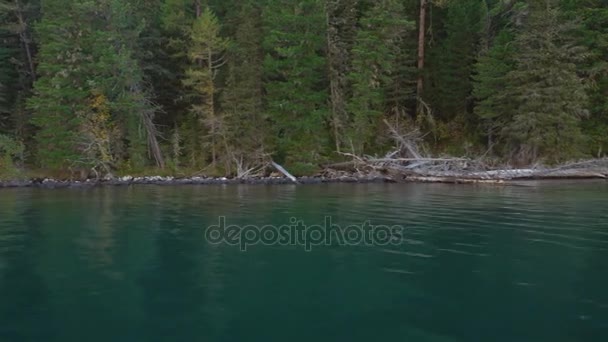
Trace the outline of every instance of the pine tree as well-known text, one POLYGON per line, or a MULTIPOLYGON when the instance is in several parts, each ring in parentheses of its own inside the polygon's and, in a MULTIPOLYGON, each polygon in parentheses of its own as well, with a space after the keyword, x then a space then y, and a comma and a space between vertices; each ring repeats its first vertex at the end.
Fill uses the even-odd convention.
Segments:
MULTIPOLYGON (((32 84, 36 78, 34 58, 36 53, 33 38, 33 23, 38 19, 40 12, 39 0, 0 0, 0 40, 2 44, 0 48, 0 97, 4 98, 0 102, 0 120, 5 122, 4 129, 9 130, 20 140, 29 142, 32 133, 28 123, 30 114, 25 107, 25 101, 31 94, 32 84)), ((0 123, 0 131, 3 125, 0 123)))
POLYGON ((581 74, 585 74, 589 82, 588 93, 590 100, 590 115, 588 119, 583 121, 583 130, 588 139, 588 152, 599 157, 608 153, 608 43, 608 4, 603 0, 582 1, 578 0, 562 0, 566 17, 577 21, 581 23, 576 35, 578 42, 588 49, 589 57, 582 63, 577 63, 581 74))
MULTIPOLYGON (((10 125, 9 124, 11 120, 10 116, 11 108, 11 93, 6 85, 9 84, 15 83, 17 77, 11 60, 15 54, 15 40, 8 30, 0 26, 0 110, 0 132, 10 130, 10 125)), ((8 12, 5 10, 0 10, 0 23, 8 22, 8 12)))
POLYGON ((385 113, 389 112, 388 100, 391 88, 394 84, 395 79, 403 70, 400 66, 403 54, 403 40, 413 28, 413 22, 407 20, 404 16, 404 9, 400 1, 390 0, 376 1, 370 9, 361 18, 352 54, 353 58, 352 72, 348 75, 352 85, 352 97, 347 105, 352 117, 349 135, 351 145, 356 153, 365 153, 369 146, 374 146, 377 132, 385 113))
POLYGON ((475 81, 473 93, 478 102, 475 108, 475 113, 481 120, 485 132, 479 132, 488 138, 488 147, 492 148, 495 142, 495 137, 506 125, 511 119, 511 114, 515 112, 512 103, 504 91, 507 74, 515 68, 513 40, 513 34, 507 29, 503 29, 493 40, 492 45, 486 53, 480 57, 475 66, 476 73, 473 77, 475 81))
POLYGON ((236 165, 237 173, 244 172, 255 164, 260 162, 268 145, 268 129, 264 115, 263 98, 263 65, 261 9, 253 1, 241 3, 234 35, 234 43, 228 51, 228 65, 226 85, 222 92, 221 101, 222 110, 225 114, 226 132, 228 156, 236 165))
POLYGON ((90 56, 87 50, 90 46, 91 29, 86 14, 88 9, 83 2, 75 0, 50 0, 42 3, 43 18, 36 28, 40 40, 37 71, 40 76, 34 86, 35 94, 28 103, 33 112, 32 123, 39 128, 36 134, 37 148, 36 162, 42 167, 56 169, 67 168, 84 156, 79 134, 82 121, 88 110, 89 87, 87 74, 90 56))
POLYGON ((34 111, 33 123, 40 128, 37 133, 39 161, 44 167, 65 169, 77 165, 88 167, 102 166, 106 173, 120 162, 126 161, 133 167, 142 167, 147 161, 147 142, 160 167, 162 162, 155 137, 150 111, 152 106, 146 98, 141 69, 135 57, 135 48, 141 31, 129 4, 118 0, 107 0, 94 3, 78 0, 56 0, 44 3, 44 16, 38 27, 38 33, 41 38, 39 71, 40 77, 35 85, 36 94, 28 103, 34 111), (110 118, 98 121, 100 111, 92 104, 99 102, 96 98, 103 98, 104 106, 108 107, 110 118), (112 132, 103 143, 96 139, 103 134, 91 131, 96 127, 90 123, 103 122, 97 129, 112 132), (73 10, 70 14, 64 11, 65 6, 72 6, 73 10), (112 131, 105 128, 106 123, 118 128, 112 131), (111 153, 111 158, 106 158, 106 153, 111 153))
POLYGON ((446 6, 445 23, 444 21, 446 35, 435 48, 430 51, 432 58, 427 65, 433 69, 431 74, 430 89, 431 96, 427 96, 438 118, 448 122, 459 115, 467 117, 471 101, 471 94, 473 86, 471 77, 479 46, 481 27, 486 16, 484 2, 477 0, 450 1, 446 6))
POLYGON ((576 61, 581 54, 580 48, 573 44, 569 35, 573 29, 569 22, 561 22, 559 10, 549 0, 545 3, 540 3, 530 6, 529 13, 522 30, 515 39, 515 69, 507 75, 506 94, 515 106, 512 119, 504 129, 503 133, 510 147, 510 153, 517 161, 528 163, 543 157, 550 162, 554 162, 575 156, 580 152, 580 145, 582 137, 579 125, 580 118, 586 115, 588 100, 583 82, 577 73, 576 61))
MULTIPOLYGON (((149 58, 146 50, 147 38, 152 38, 147 31, 150 29, 150 21, 146 20, 145 12, 137 0, 106 0, 105 10, 109 19, 102 22, 102 26, 98 29, 107 33, 110 45, 99 50, 98 55, 105 55, 99 68, 108 73, 104 76, 107 83, 102 87, 107 95, 110 108, 117 125, 121 130, 121 139, 126 146, 121 146, 119 159, 124 159, 130 168, 140 169, 148 164, 148 154, 152 157, 158 167, 164 167, 164 160, 157 138, 158 134, 154 122, 154 116, 158 110, 156 104, 152 101, 153 90, 149 83, 150 78, 145 73, 146 68, 151 72, 157 72, 156 66, 149 58)), ((146 10, 150 11, 151 3, 146 10)))
POLYGON ((482 26, 480 46, 481 51, 475 65, 472 77, 474 81, 473 95, 476 101, 474 109, 475 116, 479 122, 475 134, 487 139, 487 148, 494 153, 498 152, 495 147, 505 126, 510 122, 515 111, 513 103, 507 95, 505 91, 506 78, 507 74, 515 69, 514 52, 515 54, 514 40, 517 27, 521 27, 521 19, 527 11, 527 7, 524 3, 513 0, 509 2, 497 1, 487 1, 487 14, 482 26))
POLYGON ((347 105, 350 88, 348 77, 352 67, 351 63, 352 57, 351 52, 355 39, 356 33, 357 11, 357 0, 326 0, 325 4, 327 20, 327 52, 329 85, 331 108, 331 123, 336 150, 339 152, 342 146, 348 143, 345 136, 349 121, 347 109, 347 105))
POLYGON ((229 41, 220 36, 220 25, 218 19, 210 9, 206 8, 193 24, 190 37, 190 47, 188 51, 188 57, 191 62, 191 67, 187 70, 183 84, 192 90, 191 96, 193 104, 190 110, 190 130, 189 135, 191 160, 194 166, 203 164, 206 151, 211 150, 211 162, 214 167, 218 159, 218 152, 223 142, 223 130, 224 120, 216 110, 215 98, 217 91, 215 80, 219 68, 225 64, 224 52, 229 47, 229 41))
POLYGON ((319 161, 324 153, 328 142, 328 131, 325 123, 328 117, 327 71, 327 61, 324 53, 326 46, 326 16, 324 12, 324 3, 320 0, 304 0, 296 3, 286 0, 268 0, 263 13, 265 31, 263 44, 266 54, 264 65, 264 72, 266 80, 265 89, 269 115, 275 129, 278 159, 285 159, 288 165, 298 162, 307 163, 319 161))

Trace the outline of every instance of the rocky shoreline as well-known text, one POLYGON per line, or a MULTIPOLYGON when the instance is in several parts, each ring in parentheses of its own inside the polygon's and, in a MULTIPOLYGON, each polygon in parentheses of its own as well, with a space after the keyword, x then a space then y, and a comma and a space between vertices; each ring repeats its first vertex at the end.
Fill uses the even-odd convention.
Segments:
POLYGON ((267 177, 234 178, 218 177, 186 177, 182 178, 157 176, 135 177, 128 176, 97 180, 89 179, 85 181, 69 180, 61 180, 49 178, 24 180, 0 180, 0 188, 30 188, 53 189, 73 188, 80 189, 109 186, 130 186, 149 185, 168 186, 191 185, 235 185, 240 184, 249 185, 318 184, 346 183, 357 184, 380 183, 435 183, 458 184, 473 184, 520 185, 529 181, 573 180, 575 181, 596 180, 600 178, 604 181, 608 181, 607 177, 597 177, 592 176, 576 177, 569 176, 563 177, 515 177, 511 179, 506 179, 498 177, 481 179, 477 178, 442 177, 393 177, 379 173, 367 174, 352 174, 341 172, 328 175, 306 176, 296 178, 297 183, 289 178, 273 176, 267 177))
MULTIPOLYGON (((296 184, 288 178, 284 177, 262 177, 240 178, 212 177, 191 177, 183 178, 155 176, 141 177, 137 177, 126 176, 112 179, 78 181, 72 180, 59 180, 48 178, 42 179, 20 180, 0 180, 0 188, 43 188, 47 189, 68 188, 88 188, 104 186, 158 185, 170 186, 173 185, 230 185, 235 184, 258 185, 269 185, 296 184)), ((392 182, 389 178, 379 175, 367 175, 363 176, 347 175, 332 177, 321 176, 301 177, 297 178, 297 184, 350 183, 381 183, 392 182)))

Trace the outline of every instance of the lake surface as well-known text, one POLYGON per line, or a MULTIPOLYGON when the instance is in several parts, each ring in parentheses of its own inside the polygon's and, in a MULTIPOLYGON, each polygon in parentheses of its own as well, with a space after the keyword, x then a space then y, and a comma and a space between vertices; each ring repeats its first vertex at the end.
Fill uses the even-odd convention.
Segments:
POLYGON ((535 341, 608 341, 608 181, 576 184, 559 183, 525 186, 490 187, 412 184, 324 185, 312 186, 208 186, 107 188, 46 190, 38 189, 0 189, 0 341, 317 341, 535 341), (213 240, 206 227, 218 224, 221 215, 229 225, 288 225, 293 218, 308 225, 322 225, 327 216, 340 228, 369 221, 374 225, 400 226, 404 229, 387 240, 356 244, 333 240, 328 244, 306 246, 269 239, 245 247, 213 240))

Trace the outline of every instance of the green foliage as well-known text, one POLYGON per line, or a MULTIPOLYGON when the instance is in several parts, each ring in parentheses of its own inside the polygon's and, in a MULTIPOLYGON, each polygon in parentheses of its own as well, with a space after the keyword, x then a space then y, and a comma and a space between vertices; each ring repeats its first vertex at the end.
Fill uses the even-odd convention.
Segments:
POLYGON ((262 32, 261 9, 253 3, 244 3, 239 13, 239 18, 234 35, 234 42, 229 49, 227 57, 228 63, 226 84, 221 96, 221 106, 224 113, 226 129, 225 135, 229 157, 239 160, 242 158, 245 164, 254 163, 262 157, 268 144, 268 127, 266 123, 263 102, 263 53, 261 44, 262 32))
POLYGON ((326 19, 322 0, 304 0, 296 3, 286 0, 268 0, 263 12, 264 26, 263 46, 266 54, 264 62, 265 86, 268 116, 273 125, 278 155, 284 156, 288 161, 300 161, 309 162, 318 161, 324 153, 328 140, 326 122, 328 115, 327 95, 326 59, 322 52, 326 45, 325 35, 326 19))
POLYGON ((372 8, 361 18, 358 31, 352 53, 353 57, 352 71, 348 75, 352 85, 352 95, 347 107, 352 116, 352 121, 349 131, 349 140, 356 153, 362 153, 367 151, 369 146, 375 143, 375 137, 384 114, 390 111, 389 102, 391 92, 395 85, 396 76, 400 74, 400 65, 403 61, 404 53, 403 41, 407 35, 414 27, 413 22, 406 19, 404 15, 404 9, 400 1, 390 0, 376 1, 372 8))
POLYGON ((120 126, 118 134, 109 138, 113 155, 111 159, 126 158, 141 166, 146 162, 146 143, 149 133, 142 130, 143 116, 154 108, 147 99, 147 94, 143 84, 143 74, 136 58, 137 44, 142 27, 133 14, 133 7, 123 1, 111 0, 95 3, 84 1, 55 0, 43 3, 44 17, 37 27, 38 35, 43 43, 40 45, 38 70, 39 78, 34 87, 35 96, 30 99, 29 106, 34 112, 32 123, 39 128, 36 136, 38 144, 38 161, 41 166, 49 168, 64 168, 76 163, 95 165, 99 162, 98 142, 89 133, 87 123, 93 114, 90 97, 100 92, 107 100, 112 122, 120 126), (66 4, 71 2, 73 10, 68 13, 64 11, 66 4))
POLYGON ((293 175, 297 177, 306 176, 312 176, 319 172, 319 168, 318 166, 311 163, 297 162, 289 165, 289 172, 293 175))
POLYGON ((515 106, 511 121, 503 128, 503 133, 515 158, 525 162, 530 162, 545 155, 552 162, 579 156, 582 139, 579 122, 587 113, 588 99, 583 81, 577 73, 577 60, 585 54, 571 39, 572 26, 567 22, 560 24, 558 8, 531 8, 524 28, 514 41, 516 51, 515 56, 516 67, 506 77, 506 94, 515 106))
POLYGON ((36 159, 40 166, 52 168, 67 168, 73 160, 80 158, 78 146, 78 135, 81 119, 86 111, 86 101, 88 94, 86 80, 90 56, 85 48, 90 44, 91 29, 84 19, 87 9, 86 4, 65 0, 56 0, 43 3, 42 11, 46 14, 36 28, 39 38, 42 42, 39 47, 39 62, 37 71, 40 76, 34 87, 35 95, 27 102, 34 114, 31 122, 39 128, 36 135, 38 154, 36 159), (64 10, 72 5, 72 16, 64 10))
POLYGON ((428 63, 431 69, 428 90, 428 97, 435 112, 435 116, 443 120, 453 120, 457 115, 469 112, 473 85, 471 77, 479 48, 481 31, 487 16, 485 2, 477 0, 463 0, 459 1, 453 1, 444 4, 444 27, 440 32, 446 36, 429 50, 430 59, 428 63))
POLYGON ((184 86, 191 90, 189 97, 191 102, 189 126, 184 128, 188 131, 187 136, 189 147, 187 152, 190 156, 191 166, 203 166, 206 156, 211 152, 212 162, 215 166, 217 159, 217 152, 220 148, 220 142, 224 135, 222 130, 224 122, 223 118, 216 113, 215 98, 217 90, 215 79, 219 68, 225 63, 224 52, 229 46, 229 41, 220 36, 220 24, 215 14, 207 7, 194 22, 190 34, 190 46, 187 53, 188 58, 191 63, 190 67, 186 70, 185 77, 183 81, 184 86))
POLYGON ((584 1, 578 0, 564 0, 563 5, 565 9, 565 17, 579 21, 581 24, 576 31, 580 43, 587 48, 589 56, 585 61, 577 64, 580 73, 587 75, 590 114, 589 118, 582 122, 583 131, 588 138, 587 150, 590 154, 600 156, 605 155, 608 150, 608 98, 605 94, 608 94, 608 8, 605 1, 599 0, 584 1))
POLYGON ((10 137, 6 135, 0 134, 0 178, 17 177, 18 171, 15 165, 15 161, 19 160, 23 160, 24 149, 24 145, 21 143, 16 141, 10 137))
POLYGON ((583 155, 605 155, 608 147, 608 9, 605 0, 458 0, 429 0, 426 34, 423 102, 416 97, 419 0, 208 0, 0 0, 0 132, 24 143, 26 163, 59 172, 75 165, 90 167, 103 165, 107 172, 148 170, 155 163, 162 167, 164 151, 172 172, 187 170, 232 174, 242 173, 272 157, 295 173, 310 174, 319 163, 335 157, 334 150, 366 154, 383 154, 392 142, 383 121, 400 128, 410 127, 434 131, 427 139, 434 151, 473 155, 493 147, 489 154, 526 163, 538 160, 551 162, 583 155), (423 124, 421 112, 434 123, 430 128, 423 124))
POLYGON ((494 143, 494 136, 499 134, 500 131, 509 121, 514 110, 513 103, 507 95, 504 90, 507 74, 515 68, 513 38, 511 30, 503 29, 494 40, 492 45, 485 55, 481 56, 475 66, 476 72, 474 76, 474 85, 473 94, 478 102, 475 108, 475 114, 482 120, 482 134, 487 134, 490 146, 494 143))
POLYGON ((0 0, 0 131, 9 131, 24 141, 31 139, 31 133, 26 124, 30 114, 25 110, 25 99, 31 95, 31 86, 34 79, 34 58, 35 48, 32 35, 32 26, 39 16, 39 0, 0 0))

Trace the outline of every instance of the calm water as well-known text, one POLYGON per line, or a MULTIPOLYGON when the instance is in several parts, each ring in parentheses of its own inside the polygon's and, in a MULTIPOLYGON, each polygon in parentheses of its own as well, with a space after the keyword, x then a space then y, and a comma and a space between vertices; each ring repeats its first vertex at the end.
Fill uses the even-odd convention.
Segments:
POLYGON ((559 184, 519 187, 486 187, 435 185, 370 185, 153 187, 46 190, 29 189, 0 190, 0 341, 431 341, 608 341, 608 182, 577 185, 559 184), (311 224, 321 224, 327 214, 339 225, 370 223, 406 226, 400 245, 383 246, 317 246, 307 253, 302 246, 256 245, 243 252, 234 246, 206 242, 204 230, 224 215, 230 224, 288 224, 292 216, 311 224))

